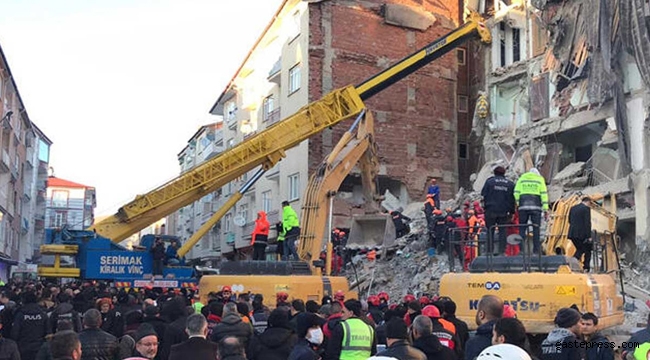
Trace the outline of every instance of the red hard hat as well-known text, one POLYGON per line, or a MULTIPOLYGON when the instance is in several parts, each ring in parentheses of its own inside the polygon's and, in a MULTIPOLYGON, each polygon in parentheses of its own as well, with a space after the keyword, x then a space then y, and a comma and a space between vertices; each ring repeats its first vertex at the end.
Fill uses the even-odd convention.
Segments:
POLYGON ((419 298, 419 303, 424 306, 424 305, 428 305, 430 303, 430 299, 426 296, 423 296, 419 298))
POLYGON ((404 303, 409 303, 416 300, 415 296, 411 294, 408 294, 404 296, 404 303))
POLYGON ((503 318, 516 318, 516 313, 514 309, 509 305, 504 305, 503 312, 503 318))
POLYGON ((396 304, 392 304, 389 306, 389 310, 394 310, 399 306, 396 304))
POLYGON ((379 306, 380 305, 380 301, 379 297, 375 295, 370 295, 367 300, 368 304, 375 306, 379 306))
POLYGON ((276 294, 276 298, 277 302, 283 302, 287 300, 288 298, 288 294, 285 292, 279 292, 277 293, 276 294))
POLYGON ((223 286, 222 291, 222 292, 225 291, 232 292, 232 290, 230 286, 223 286))
POLYGON ((439 309, 436 306, 432 305, 426 305, 422 310, 422 315, 432 318, 440 318, 440 313, 439 309))
POLYGON ((343 300, 345 298, 345 294, 342 290, 338 290, 335 294, 334 298, 337 300, 343 300))
POLYGON ((390 298, 389 294, 385 292, 381 292, 377 295, 380 300, 384 300, 384 301, 388 302, 390 298))

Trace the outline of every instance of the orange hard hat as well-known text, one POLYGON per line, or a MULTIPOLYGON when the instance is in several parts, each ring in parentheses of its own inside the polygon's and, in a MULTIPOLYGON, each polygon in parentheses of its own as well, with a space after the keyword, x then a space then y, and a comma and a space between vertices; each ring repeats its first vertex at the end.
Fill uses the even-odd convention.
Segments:
POLYGON ((434 215, 441 215, 442 213, 442 211, 438 209, 435 209, 433 212, 434 215))
POLYGON ((514 309, 509 305, 505 304, 503 310, 503 318, 516 318, 516 313, 514 309))
POLYGON ((438 308, 436 306, 432 305, 426 305, 422 310, 422 315, 432 318, 440 318, 440 312, 438 308))
POLYGON ((404 303, 408 303, 412 302, 416 300, 415 296, 411 294, 408 294, 404 296, 404 303))
POLYGON ((288 298, 288 293, 284 292, 280 292, 276 293, 276 298, 277 302, 285 302, 288 298))
POLYGON ((433 194, 428 194, 427 193, 426 198, 433 198, 433 194))

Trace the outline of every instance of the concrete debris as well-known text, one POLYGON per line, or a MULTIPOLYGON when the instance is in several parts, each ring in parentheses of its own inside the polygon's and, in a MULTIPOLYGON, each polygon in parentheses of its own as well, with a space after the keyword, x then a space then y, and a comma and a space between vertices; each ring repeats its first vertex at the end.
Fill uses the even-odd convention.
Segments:
POLYGON ((583 172, 585 168, 586 162, 577 162, 568 165, 557 174, 553 178, 554 181, 558 181, 560 182, 573 179, 580 176, 583 172))
POLYGON ((384 199, 381 203, 381 206, 386 210, 390 212, 393 211, 401 211, 402 209, 402 204, 399 199, 395 196, 388 190, 386 190, 384 195, 384 199))
POLYGON ((423 9, 400 4, 385 4, 382 9, 386 24, 389 24, 409 28, 415 29, 423 31, 426 30, 436 22, 436 17, 432 14, 423 9))

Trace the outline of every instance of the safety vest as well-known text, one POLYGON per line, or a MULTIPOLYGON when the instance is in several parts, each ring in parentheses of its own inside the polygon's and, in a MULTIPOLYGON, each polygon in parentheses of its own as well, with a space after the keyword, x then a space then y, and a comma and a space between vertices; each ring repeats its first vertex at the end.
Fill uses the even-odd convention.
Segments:
POLYGON ((341 323, 343 330, 343 338, 341 352, 339 359, 342 360, 365 360, 371 357, 372 346, 374 339, 374 331, 371 326, 367 324, 358 318, 350 318, 341 323))
POLYGON ((634 359, 637 360, 647 360, 647 355, 650 351, 650 342, 646 342, 639 345, 639 347, 635 349, 634 354, 634 359))

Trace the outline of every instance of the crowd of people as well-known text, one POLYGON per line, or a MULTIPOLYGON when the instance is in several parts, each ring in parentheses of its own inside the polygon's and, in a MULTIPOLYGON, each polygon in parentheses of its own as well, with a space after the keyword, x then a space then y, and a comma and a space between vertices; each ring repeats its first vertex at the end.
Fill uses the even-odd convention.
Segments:
MULTIPOLYGON (((312 360, 351 359, 445 360, 534 359, 536 355, 542 360, 613 359, 613 348, 594 348, 566 347, 557 345, 577 341, 607 342, 598 331, 598 317, 590 313, 581 314, 572 307, 558 310, 555 320, 557 326, 542 343, 539 355, 532 353, 524 325, 517 318, 516 312, 496 296, 486 295, 479 301, 476 314, 477 331, 471 337, 466 323, 456 317, 456 304, 451 298, 407 295, 395 302, 384 292, 369 296, 367 300, 347 299, 342 291, 337 291, 332 298, 325 296, 319 303, 313 300, 291 299, 287 293, 277 293, 275 302, 268 307, 261 295, 235 294, 229 286, 208 294, 206 304, 201 303, 195 290, 150 288, 138 289, 117 289, 102 283, 77 282, 64 285, 38 283, 10 284, 0 290, 0 360, 104 360, 147 359, 151 360, 228 359, 270 359, 312 360)), ((631 340, 650 347, 650 318, 649 328, 635 334, 631 340)), ((648 351, 642 347, 628 350, 630 359, 638 359, 636 351, 648 351)))

